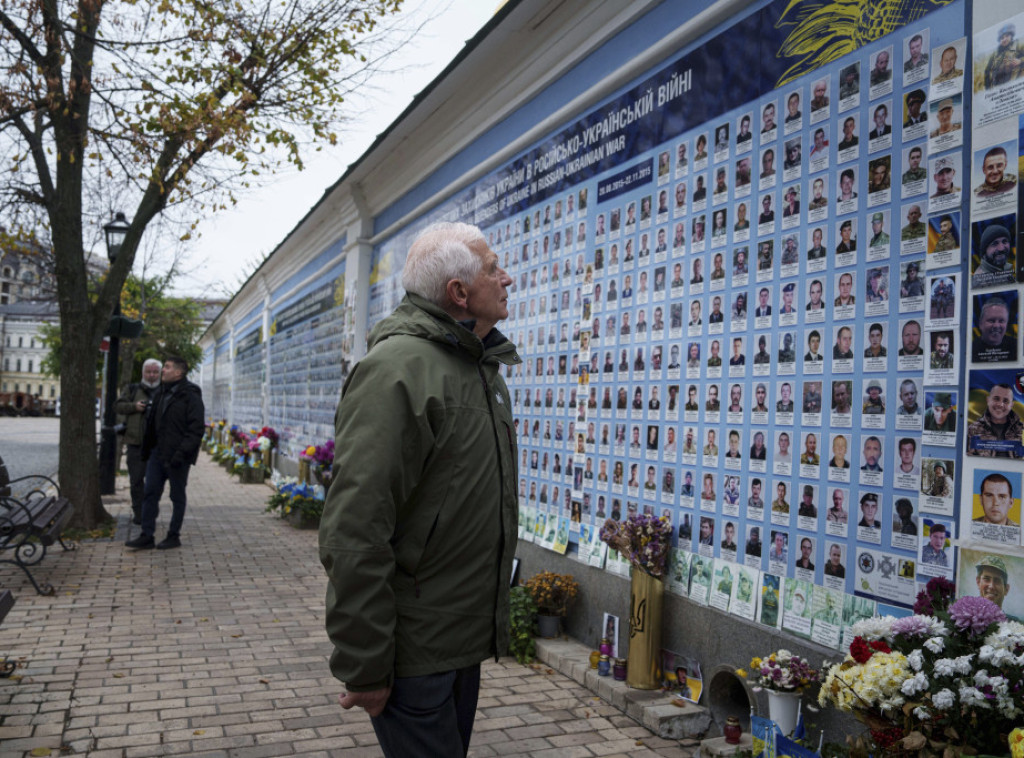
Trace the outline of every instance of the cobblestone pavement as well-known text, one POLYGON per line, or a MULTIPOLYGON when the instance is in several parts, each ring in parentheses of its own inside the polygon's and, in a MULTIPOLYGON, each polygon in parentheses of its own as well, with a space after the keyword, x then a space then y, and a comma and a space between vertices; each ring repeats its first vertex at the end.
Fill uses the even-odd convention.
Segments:
MULTIPOLYGON (((17 567, 0 563, 0 588, 13 589, 17 603, 0 627, 0 651, 20 663, 14 678, 0 681, 0 756, 55 755, 85 755, 93 758, 178 755, 202 757, 327 756, 380 756, 368 717, 362 712, 343 712, 335 701, 341 686, 326 669, 330 646, 323 631, 322 608, 325 581, 316 555, 316 532, 296 530, 263 510, 269 488, 239 484, 203 454, 192 474, 181 550, 132 552, 124 549, 129 509, 123 482, 107 507, 120 521, 116 540, 83 542, 76 552, 51 551, 35 572, 57 587, 55 597, 39 597, 17 567)), ((569 758, 577 756, 690 756, 677 742, 659 739, 570 679, 543 666, 525 667, 508 658, 484 663, 481 697, 470 755, 569 758)), ((156 539, 162 539, 170 509, 165 497, 156 539)))

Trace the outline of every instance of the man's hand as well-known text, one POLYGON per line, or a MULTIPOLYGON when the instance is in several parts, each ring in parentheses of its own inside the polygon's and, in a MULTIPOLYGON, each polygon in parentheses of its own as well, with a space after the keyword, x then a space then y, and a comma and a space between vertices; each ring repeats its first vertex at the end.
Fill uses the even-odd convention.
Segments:
POLYGON ((148 405, 148 403, 144 401, 139 401, 135 403, 136 411, 141 413, 145 411, 148 405))
POLYGON ((343 709, 349 710, 353 707, 362 707, 371 718, 378 716, 384 710, 392 688, 388 687, 382 689, 363 692, 342 692, 339 696, 339 703, 343 709))

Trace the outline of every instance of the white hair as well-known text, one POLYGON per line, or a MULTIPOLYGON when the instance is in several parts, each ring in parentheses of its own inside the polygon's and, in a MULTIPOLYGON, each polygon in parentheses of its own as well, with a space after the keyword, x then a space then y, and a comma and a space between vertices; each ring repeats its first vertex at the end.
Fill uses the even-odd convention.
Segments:
POLYGON ((450 280, 457 279, 469 284, 479 274, 484 260, 469 247, 476 243, 487 243, 479 227, 462 223, 436 223, 423 230, 412 243, 402 273, 402 286, 408 292, 418 295, 443 308, 448 304, 447 285, 450 280))
POLYGON ((154 364, 158 367, 162 368, 162 364, 160 360, 153 358, 145 360, 142 366, 142 369, 145 370, 146 366, 154 364))

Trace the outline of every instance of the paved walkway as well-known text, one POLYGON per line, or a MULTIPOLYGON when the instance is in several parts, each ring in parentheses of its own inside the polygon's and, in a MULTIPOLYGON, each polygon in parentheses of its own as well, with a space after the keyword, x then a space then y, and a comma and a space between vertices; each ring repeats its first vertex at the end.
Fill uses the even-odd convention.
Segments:
MULTIPOLYGON (((18 568, 0 563, 0 587, 13 590, 18 601, 0 628, 0 651, 20 663, 14 679, 0 680, 0 756, 61 755, 122 758, 171 755, 250 758, 277 756, 380 756, 366 713, 342 711, 335 701, 341 686, 326 669, 330 646, 323 631, 322 610, 325 581, 316 553, 316 532, 296 530, 264 511, 267 487, 240 484, 203 454, 191 477, 189 509, 183 531, 181 550, 132 552, 123 549, 129 511, 123 480, 107 507, 121 521, 116 540, 84 542, 75 553, 50 552, 36 573, 57 587, 55 597, 38 597, 18 568)), ((487 662, 470 756, 522 756, 564 758, 579 756, 689 756, 677 743, 658 738, 566 677, 543 666, 523 667, 511 659, 487 662)), ((162 538, 170 508, 167 499, 156 539, 162 538)))

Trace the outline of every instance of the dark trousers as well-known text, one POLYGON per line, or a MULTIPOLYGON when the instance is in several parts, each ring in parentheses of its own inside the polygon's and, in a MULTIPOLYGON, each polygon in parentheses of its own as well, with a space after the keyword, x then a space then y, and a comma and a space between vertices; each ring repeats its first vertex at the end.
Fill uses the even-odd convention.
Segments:
POLYGON ((142 535, 150 537, 154 536, 157 518, 159 514, 159 503, 166 482, 170 482, 170 497, 172 504, 172 516, 168 530, 167 537, 179 537, 186 508, 186 488, 190 467, 187 463, 175 468, 163 463, 154 451, 148 459, 145 476, 145 493, 142 506, 142 535))
POLYGON ((431 675, 396 679, 385 710, 378 716, 371 719, 378 740, 386 758, 450 758, 467 755, 474 722, 480 683, 480 664, 460 669, 431 675))
POLYGON ((124 447, 126 451, 126 463, 129 475, 130 491, 133 515, 141 516, 144 493, 144 483, 147 463, 141 460, 141 446, 128 444, 124 447))

